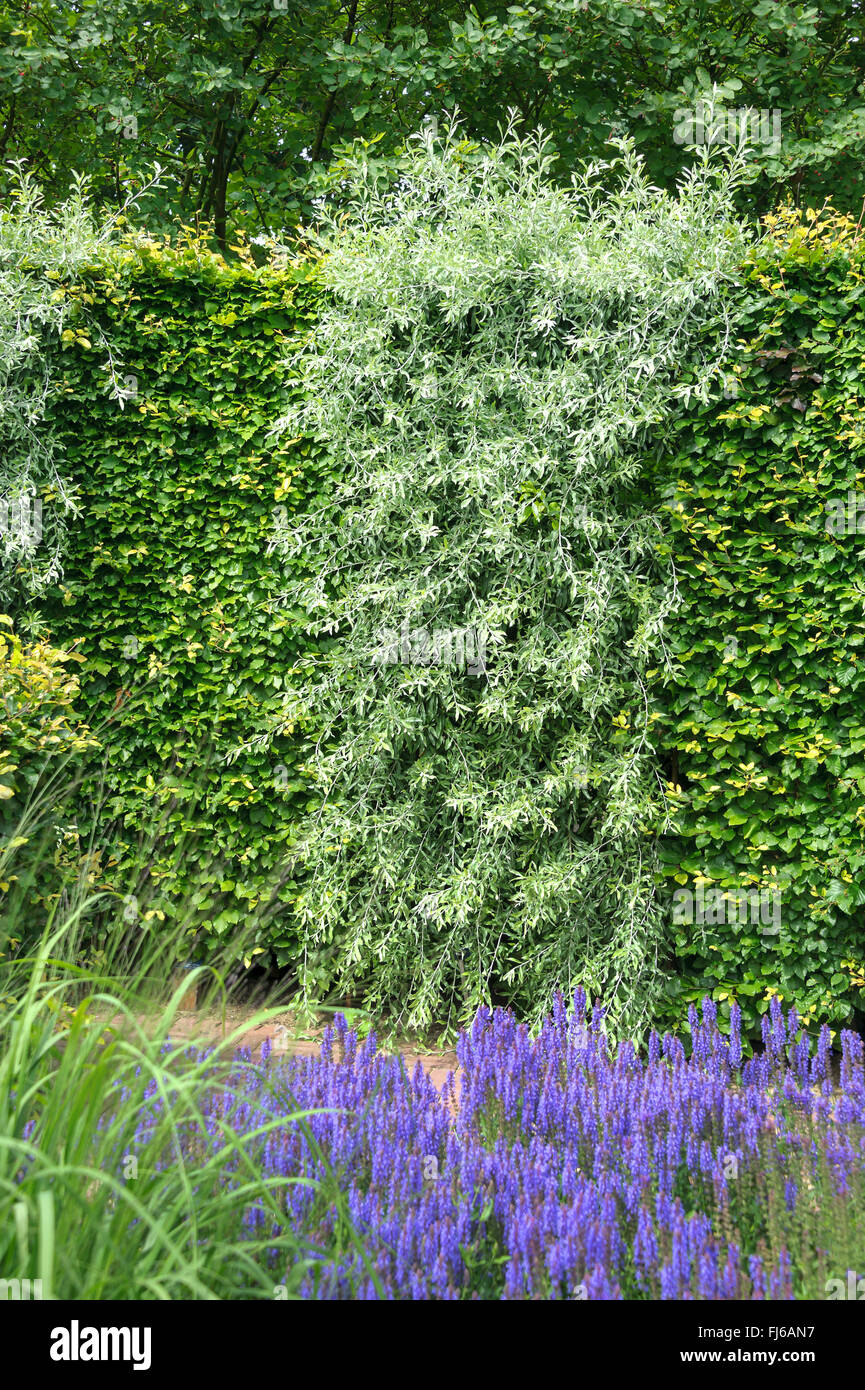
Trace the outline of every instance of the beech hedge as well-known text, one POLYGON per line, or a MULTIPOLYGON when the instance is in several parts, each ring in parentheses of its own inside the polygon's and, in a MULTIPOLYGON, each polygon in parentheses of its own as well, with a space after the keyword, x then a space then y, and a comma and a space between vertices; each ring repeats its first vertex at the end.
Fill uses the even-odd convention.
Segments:
POLYGON ((840 1025, 860 1018, 865 994, 865 377, 865 244, 855 223, 828 210, 787 211, 767 219, 767 238, 748 256, 736 308, 740 338, 718 401, 691 409, 678 423, 677 450, 665 466, 663 486, 671 520, 669 542, 678 576, 681 603, 669 626, 676 663, 658 698, 657 741, 668 759, 674 833, 662 841, 674 957, 668 990, 670 1015, 680 1020, 687 1006, 710 990, 726 1011, 735 997, 753 1029, 777 993, 810 1024, 840 1025))
POLYGON ((275 412, 291 400, 292 383, 283 366, 287 351, 315 313, 318 271, 314 259, 257 266, 245 246, 230 264, 189 236, 179 244, 140 239, 103 258, 66 291, 73 302, 62 357, 62 388, 50 416, 80 511, 69 529, 62 583, 41 607, 54 643, 79 652, 82 708, 102 745, 79 800, 78 828, 83 840, 97 827, 106 882, 125 902, 130 924, 181 919, 189 926, 188 953, 206 960, 208 941, 259 913, 262 940, 282 965, 295 958, 291 908, 294 886, 284 869, 287 844, 311 797, 302 770, 303 732, 294 729, 265 750, 255 734, 279 705, 307 639, 280 600, 286 569, 267 549, 277 514, 284 521, 297 506, 313 507, 329 476, 322 452, 308 440, 268 437, 275 412))

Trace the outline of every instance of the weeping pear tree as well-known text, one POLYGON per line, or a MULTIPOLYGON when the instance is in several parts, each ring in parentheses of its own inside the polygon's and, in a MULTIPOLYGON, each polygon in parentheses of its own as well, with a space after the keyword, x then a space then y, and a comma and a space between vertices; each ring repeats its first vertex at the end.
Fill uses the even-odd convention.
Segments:
POLYGON ((748 237, 731 210, 742 155, 699 152, 673 196, 650 185, 630 143, 616 140, 614 157, 560 187, 551 180, 549 144, 511 124, 495 146, 473 145, 454 124, 413 137, 406 167, 390 182, 361 158, 350 168, 351 210, 316 231, 329 303, 312 334, 294 346, 290 369, 304 376, 304 399, 274 427, 326 440, 338 467, 339 484, 316 512, 289 526, 278 514, 272 543, 292 558, 286 597, 317 641, 285 703, 281 727, 313 729, 309 762, 317 803, 299 837, 302 994, 310 1001, 351 994, 406 1028, 450 1030, 486 1002, 508 1002, 536 1020, 557 993, 584 986, 621 1026, 639 1031, 663 982, 664 914, 657 899, 654 844, 666 821, 664 782, 654 741, 646 672, 668 666, 664 627, 676 605, 675 575, 663 554, 663 509, 647 480, 647 462, 664 443, 664 424, 691 393, 714 393, 731 330, 724 303, 748 237))

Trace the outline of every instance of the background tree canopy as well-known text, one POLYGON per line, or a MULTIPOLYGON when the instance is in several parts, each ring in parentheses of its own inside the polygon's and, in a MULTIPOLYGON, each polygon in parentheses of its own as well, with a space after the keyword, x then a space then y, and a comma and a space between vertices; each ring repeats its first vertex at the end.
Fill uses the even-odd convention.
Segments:
POLYGON ((201 0, 170 5, 153 0, 29 0, 4 7, 0 20, 0 161, 25 157, 51 200, 64 196, 73 170, 88 172, 100 203, 118 205, 158 160, 165 172, 162 188, 147 197, 147 223, 211 220, 223 251, 234 229, 278 231, 310 213, 322 173, 347 141, 366 139, 378 158, 400 158, 405 138, 425 118, 459 107, 468 136, 489 138, 513 108, 530 127, 541 123, 553 136, 560 174, 601 153, 611 132, 631 134, 652 178, 671 188, 684 162, 683 146, 675 141, 675 111, 691 107, 714 83, 727 106, 780 113, 782 142, 754 150, 749 203, 760 213, 786 195, 813 203, 830 192, 842 210, 859 209, 865 189, 859 153, 865 126, 862 8, 858 0, 822 0, 820 6, 765 0, 541 0, 526 6, 441 0, 201 0))

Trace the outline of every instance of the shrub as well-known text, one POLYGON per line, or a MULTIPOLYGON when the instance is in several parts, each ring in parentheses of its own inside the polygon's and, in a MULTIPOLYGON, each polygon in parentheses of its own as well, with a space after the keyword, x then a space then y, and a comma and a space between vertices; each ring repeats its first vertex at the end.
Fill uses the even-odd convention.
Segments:
POLYGON ((592 172, 565 189, 549 180, 547 146, 509 131, 499 146, 477 149, 453 129, 439 142, 421 135, 394 185, 356 163, 350 217, 321 235, 323 278, 330 296, 305 353, 305 396, 278 427, 324 437, 340 468, 333 491, 276 539, 287 555, 307 561, 314 578, 290 576, 289 597, 331 647, 309 663, 309 684, 288 696, 281 728, 315 716, 322 724, 310 764, 323 805, 309 819, 298 851, 308 875, 300 901, 306 996, 364 988, 370 1009, 391 1009, 410 1027, 469 1016, 491 997, 506 998, 532 1018, 580 980, 635 1027, 659 989, 660 913, 655 898, 652 836, 664 812, 646 698, 645 670, 665 660, 663 625, 674 598, 668 574, 656 559, 660 520, 644 475, 646 452, 682 398, 675 379, 690 356, 704 395, 715 366, 714 349, 695 346, 708 324, 723 339, 725 290, 743 251, 743 235, 728 210, 737 167, 699 162, 673 197, 651 188, 627 145, 612 170, 616 194, 604 196, 592 172))
POLYGON ((49 761, 66 754, 79 753, 93 746, 95 741, 74 713, 80 694, 78 676, 66 668, 69 662, 80 662, 84 659, 78 653, 61 651, 43 640, 25 641, 14 632, 12 620, 8 615, 0 614, 0 745, 2 752, 0 798, 4 803, 4 813, 20 814, 22 807, 34 793, 49 761), (9 805, 13 797, 17 798, 13 807, 9 805))
POLYGON ((59 896, 64 878, 71 865, 82 867, 84 856, 77 826, 58 806, 56 791, 59 782, 70 784, 86 755, 93 753, 98 743, 76 712, 80 705, 79 680, 68 663, 82 660, 76 653, 59 651, 44 640, 25 641, 14 632, 10 616, 0 614, 0 894, 22 893, 27 905, 20 931, 31 941, 35 940, 59 896))

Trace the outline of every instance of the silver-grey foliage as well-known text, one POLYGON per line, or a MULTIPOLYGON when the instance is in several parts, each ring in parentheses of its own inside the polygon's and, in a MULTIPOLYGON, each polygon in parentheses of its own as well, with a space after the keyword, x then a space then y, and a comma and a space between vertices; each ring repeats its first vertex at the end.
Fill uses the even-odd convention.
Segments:
MULTIPOLYGON (((115 216, 98 223, 88 208, 84 179, 77 179, 67 200, 52 210, 45 209, 40 189, 21 164, 11 166, 10 190, 0 208, 0 605, 6 606, 15 598, 34 596, 59 579, 66 520, 76 512, 75 494, 65 478, 58 443, 49 421, 51 403, 61 383, 62 334, 73 340, 70 288, 84 266, 101 257, 116 237, 116 228, 132 200, 115 216)), ((77 333, 80 342, 88 325, 79 323, 77 333)))
POLYGON ((306 400, 276 427, 325 437, 337 464, 339 482, 327 505, 273 541, 312 566, 311 580, 291 583, 288 600, 308 613, 310 633, 333 638, 325 654, 310 659, 300 693, 286 701, 285 727, 306 720, 318 738, 311 766, 322 802, 300 839, 305 991, 365 989, 368 1003, 411 1027, 453 1023, 492 998, 512 1000, 532 1018, 579 983, 608 1002, 622 1023, 637 1027, 658 985, 663 928, 654 890, 654 838, 666 814, 646 690, 645 670, 665 664, 664 626, 676 601, 674 576, 657 557, 662 521, 644 467, 667 420, 693 388, 679 384, 685 362, 704 399, 716 377, 729 329, 723 300, 746 240, 730 209, 738 158, 701 155, 674 196, 649 186, 631 146, 563 188, 550 178, 551 154, 543 138, 506 130, 499 145, 478 149, 452 129, 416 136, 399 182, 386 183, 357 163, 350 214, 321 233, 329 307, 300 353, 306 400), (434 631, 482 634, 483 672, 438 657, 434 631))

